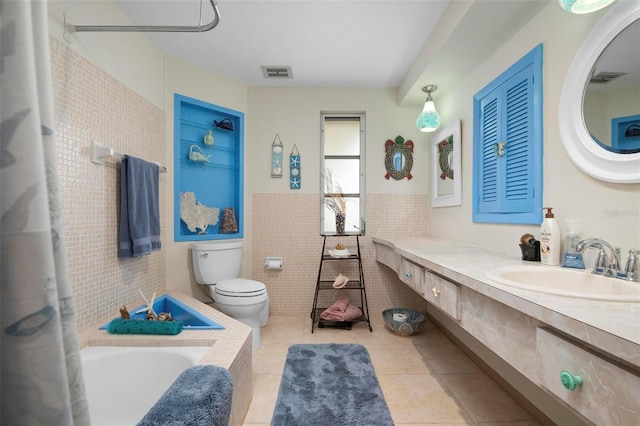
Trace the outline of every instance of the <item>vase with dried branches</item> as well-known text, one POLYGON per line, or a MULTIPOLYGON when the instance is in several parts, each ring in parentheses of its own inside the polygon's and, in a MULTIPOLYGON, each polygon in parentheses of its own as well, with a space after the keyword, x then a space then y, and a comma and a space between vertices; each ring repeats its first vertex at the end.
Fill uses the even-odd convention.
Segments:
POLYGON ((341 186, 333 181, 332 173, 331 169, 327 168, 322 174, 322 178, 324 195, 324 203, 328 209, 334 212, 336 219, 336 234, 344 234, 345 230, 346 206, 345 198, 344 198, 341 186))

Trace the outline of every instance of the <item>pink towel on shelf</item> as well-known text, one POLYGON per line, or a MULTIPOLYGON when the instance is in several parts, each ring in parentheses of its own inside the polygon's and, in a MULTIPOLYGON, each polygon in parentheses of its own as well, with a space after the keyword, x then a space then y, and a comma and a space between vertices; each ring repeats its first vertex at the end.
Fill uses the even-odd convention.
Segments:
POLYGON ((336 301, 333 305, 326 309, 325 312, 330 312, 339 314, 340 313, 344 313, 349 305, 350 300, 348 296, 344 295, 341 295, 336 301))
POLYGON ((339 297, 335 303, 324 311, 320 315, 323 320, 332 321, 349 321, 362 317, 362 311, 356 306, 349 304, 349 300, 348 296, 344 295, 339 297))
POLYGON ((359 318, 362 316, 362 312, 359 307, 349 304, 344 312, 339 312, 331 311, 328 309, 321 313, 321 319, 329 321, 341 321, 341 322, 354 320, 359 318))

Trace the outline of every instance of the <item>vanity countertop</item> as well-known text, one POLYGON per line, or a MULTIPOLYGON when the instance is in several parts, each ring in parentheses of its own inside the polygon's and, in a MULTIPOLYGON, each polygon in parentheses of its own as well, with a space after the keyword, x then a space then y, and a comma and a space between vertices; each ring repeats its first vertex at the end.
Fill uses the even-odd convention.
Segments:
POLYGON ((374 244, 380 244, 393 248, 395 252, 407 259, 466 287, 526 314, 590 345, 636 366, 640 368, 640 303, 611 302, 563 297, 523 290, 499 284, 486 277, 485 272, 491 269, 503 267, 525 265, 529 266, 536 265, 542 268, 555 268, 534 262, 522 261, 519 256, 457 242, 434 238, 404 239, 373 237, 374 244))

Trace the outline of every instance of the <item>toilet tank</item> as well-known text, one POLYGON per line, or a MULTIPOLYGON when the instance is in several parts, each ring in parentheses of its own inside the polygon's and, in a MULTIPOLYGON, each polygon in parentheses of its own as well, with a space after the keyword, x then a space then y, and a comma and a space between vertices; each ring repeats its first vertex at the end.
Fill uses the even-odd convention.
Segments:
POLYGON ((230 241, 202 242, 196 242, 191 244, 193 268, 196 280, 199 284, 208 285, 214 284, 222 280, 237 278, 240 273, 242 249, 243 241, 235 240, 230 241))

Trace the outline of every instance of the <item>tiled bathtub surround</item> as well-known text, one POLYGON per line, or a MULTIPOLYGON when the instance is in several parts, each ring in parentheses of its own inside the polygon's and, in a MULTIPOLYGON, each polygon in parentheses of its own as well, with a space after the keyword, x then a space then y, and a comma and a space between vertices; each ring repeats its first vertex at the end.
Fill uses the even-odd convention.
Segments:
MULTIPOLYGON (((252 278, 265 284, 271 299, 269 312, 273 315, 309 315, 313 300, 322 244, 319 228, 320 218, 320 205, 318 195, 279 194, 253 194, 252 249, 253 257, 252 278), (277 271, 265 269, 264 264, 266 256, 283 256, 284 268, 277 271)), ((413 291, 396 285, 397 276, 387 268, 376 263, 371 236, 413 237, 426 235, 426 195, 404 194, 367 194, 366 235, 360 238, 362 260, 370 313, 372 317, 381 315, 382 310, 393 307, 424 309, 424 302, 413 291)), ((331 239, 333 244, 341 240, 345 245, 355 242, 353 238, 331 239)), ((350 271, 336 270, 335 276, 341 271, 348 276, 350 271)), ((355 278, 357 273, 351 272, 355 278)), ((327 242, 327 248, 332 248, 327 242)))
POLYGON ((231 373, 234 381, 230 425, 240 425, 246 413, 251 402, 252 388, 252 348, 251 329, 243 324, 230 318, 214 309, 184 294, 175 291, 167 293, 192 308, 224 326, 224 330, 184 330, 179 334, 174 336, 160 335, 111 335, 104 330, 100 330, 93 324, 80 330, 80 342, 82 347, 89 346, 206 346, 212 347, 200 362, 202 364, 212 364, 227 368, 231 373))
MULTIPOLYGON (((162 293, 165 288, 165 251, 155 252, 149 256, 125 260, 117 258, 117 241, 119 198, 119 160, 108 158, 103 166, 91 163, 91 141, 97 140, 123 154, 129 154, 151 162, 165 163, 166 118, 164 112, 135 93, 56 39, 50 38, 55 117, 59 160, 60 182, 65 220, 65 231, 69 254, 69 267, 75 302, 78 327, 95 323, 111 314, 117 314, 117 308, 124 303, 133 303, 132 309, 142 303, 138 289, 149 297, 155 291, 162 293)), ((161 214, 166 211, 166 196, 167 174, 160 174, 160 196, 162 243, 166 244, 166 230, 167 218, 161 214)))

